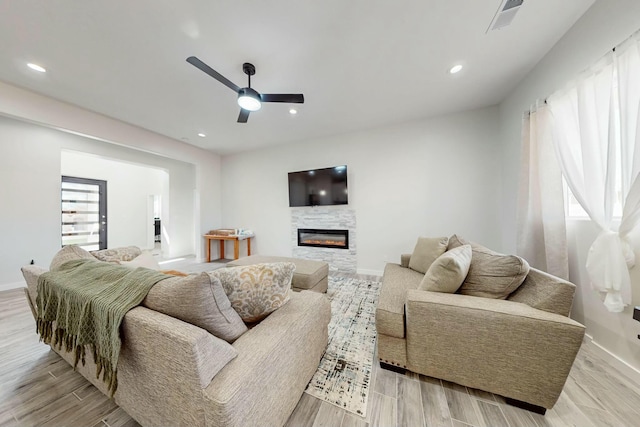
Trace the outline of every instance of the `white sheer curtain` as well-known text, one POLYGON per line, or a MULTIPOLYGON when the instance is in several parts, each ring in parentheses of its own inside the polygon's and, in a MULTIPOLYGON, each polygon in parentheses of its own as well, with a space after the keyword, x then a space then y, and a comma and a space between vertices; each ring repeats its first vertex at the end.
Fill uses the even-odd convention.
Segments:
POLYGON ((640 223, 640 182, 637 178, 640 165, 640 139, 638 110, 640 105, 640 39, 636 35, 607 55, 595 66, 565 89, 548 97, 548 103, 554 119, 554 142, 563 173, 573 194, 590 217, 602 230, 589 250, 586 267, 594 288, 605 293, 604 305, 612 312, 620 312, 631 302, 631 289, 628 269, 634 265, 634 255, 629 240, 630 232, 640 223), (614 229, 613 216, 617 197, 623 201, 622 219, 618 230, 614 229))
POLYGON ((538 103, 523 117, 522 134, 522 149, 521 170, 517 218, 517 252, 533 266, 568 280, 568 259, 563 191, 560 167, 556 159, 552 137, 552 117, 548 107, 543 103, 538 103))

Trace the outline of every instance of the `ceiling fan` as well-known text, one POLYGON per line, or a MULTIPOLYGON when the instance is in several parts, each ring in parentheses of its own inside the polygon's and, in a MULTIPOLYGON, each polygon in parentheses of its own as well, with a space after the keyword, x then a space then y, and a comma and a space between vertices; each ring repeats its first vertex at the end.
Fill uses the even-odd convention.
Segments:
POLYGON ((246 123, 251 111, 256 111, 260 109, 263 102, 300 103, 304 103, 304 98, 303 94, 261 94, 251 88, 251 76, 255 74, 255 66, 247 62, 243 64, 243 71, 248 77, 248 86, 241 88, 214 70, 195 56, 190 56, 185 60, 228 87, 238 94, 237 102, 241 109, 240 113, 237 120, 238 123, 246 123))

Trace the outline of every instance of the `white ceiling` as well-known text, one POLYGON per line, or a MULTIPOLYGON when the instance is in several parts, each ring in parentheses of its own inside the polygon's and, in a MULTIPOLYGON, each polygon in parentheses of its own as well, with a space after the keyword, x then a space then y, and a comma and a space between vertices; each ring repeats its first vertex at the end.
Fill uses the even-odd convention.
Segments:
POLYGON ((408 121, 415 119, 496 104, 502 100, 595 1, 591 0, 526 0, 509 28, 485 33, 502 0, 336 0, 310 1, 276 0, 112 0, 108 1, 46 0, 15 0, 0 3, 0 80, 223 154, 408 121), (266 103, 260 111, 252 113, 247 124, 235 123, 239 112, 234 92, 184 61, 193 54, 239 86, 247 86, 241 63, 252 62, 257 70, 251 86, 263 93, 304 93, 305 101, 296 117, 288 114, 289 104, 266 103), (44 76, 25 67, 27 62, 39 63, 49 70, 44 76), (466 66, 457 76, 448 75, 447 70, 458 61, 466 66), (200 132, 207 134, 206 139, 196 136, 200 132))

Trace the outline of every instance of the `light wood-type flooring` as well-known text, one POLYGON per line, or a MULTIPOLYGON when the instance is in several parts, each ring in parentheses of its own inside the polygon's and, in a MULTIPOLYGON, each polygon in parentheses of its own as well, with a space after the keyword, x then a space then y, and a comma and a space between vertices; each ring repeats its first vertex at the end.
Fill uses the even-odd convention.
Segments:
MULTIPOLYGON (((378 365, 374 370, 367 417, 363 419, 304 393, 287 423, 287 427, 303 426, 358 427, 373 426, 484 427, 569 427, 607 427, 640 426, 640 386, 601 359, 595 346, 588 342, 584 342, 558 403, 543 416, 506 405, 502 397, 447 382, 410 373, 404 375, 380 369, 378 365)), ((64 426, 111 427, 134 426, 139 425, 46 346, 38 341, 34 322, 22 289, 0 292, 0 426, 64 426)))

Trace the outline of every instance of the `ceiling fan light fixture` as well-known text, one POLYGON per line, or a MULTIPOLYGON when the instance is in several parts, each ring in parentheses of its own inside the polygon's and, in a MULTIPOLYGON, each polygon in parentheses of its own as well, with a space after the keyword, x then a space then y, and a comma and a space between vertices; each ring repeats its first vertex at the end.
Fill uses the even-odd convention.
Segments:
POLYGON ((250 111, 255 111, 260 110, 261 104, 260 95, 256 91, 249 87, 239 89, 237 102, 239 106, 243 109, 250 111))

